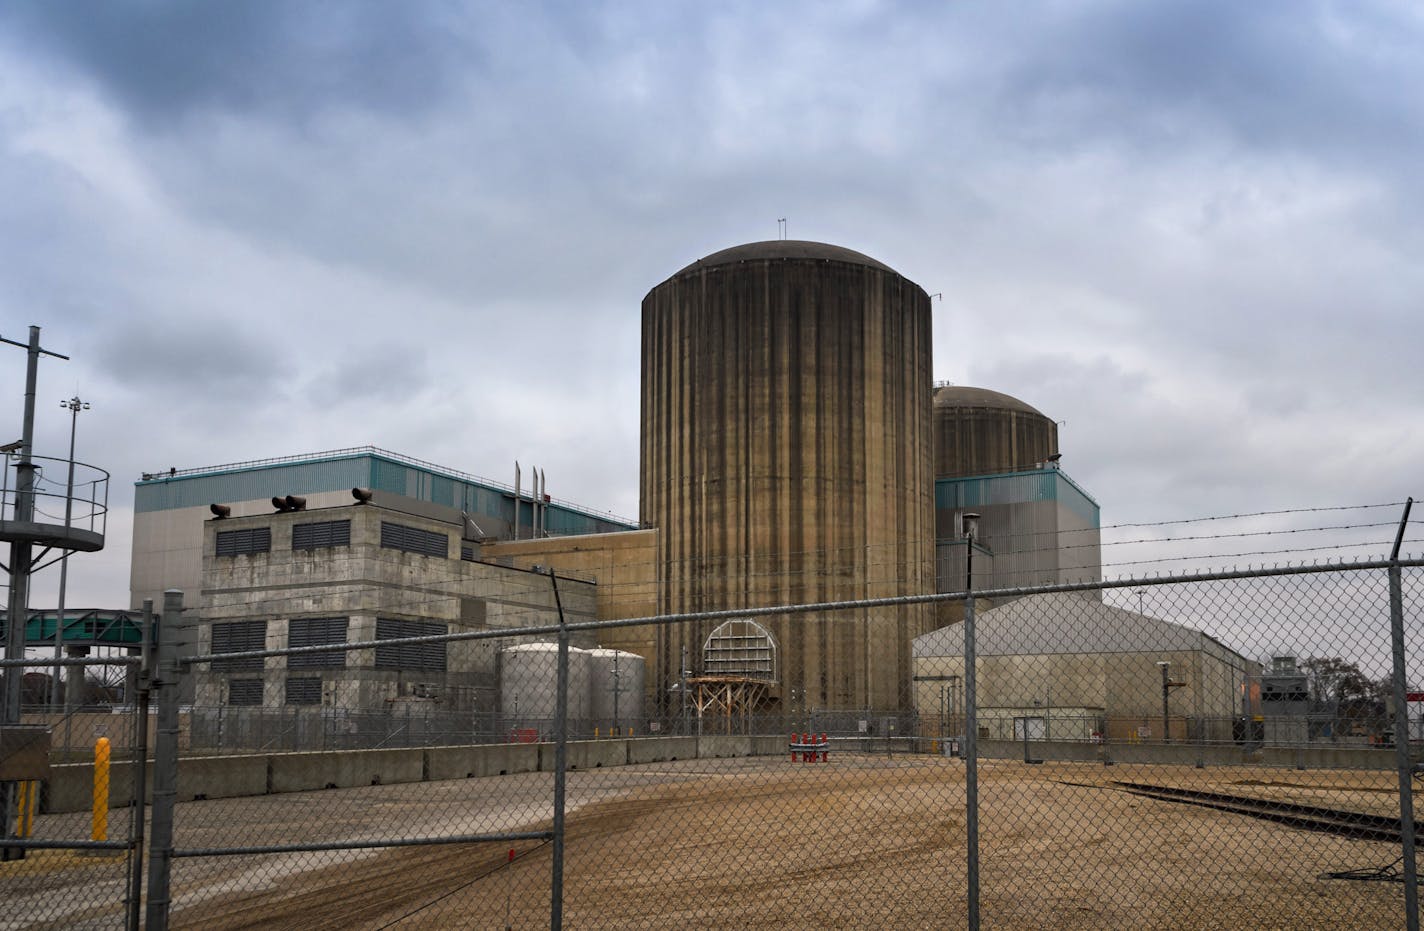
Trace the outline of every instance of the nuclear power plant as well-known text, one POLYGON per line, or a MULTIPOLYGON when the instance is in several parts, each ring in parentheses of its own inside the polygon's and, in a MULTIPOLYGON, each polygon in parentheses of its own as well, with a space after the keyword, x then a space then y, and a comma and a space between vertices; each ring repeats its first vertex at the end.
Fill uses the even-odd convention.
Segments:
MULTIPOLYGON (((512 594, 551 572, 561 577, 581 618, 608 620, 923 595, 967 589, 964 513, 979 514, 973 588, 996 589, 1099 578, 1098 504, 1060 469, 1057 422, 1005 393, 932 381, 930 298, 924 289, 872 257, 826 243, 779 240, 732 247, 697 260, 650 289, 642 303, 640 520, 624 521, 548 497, 543 484, 512 487, 372 448, 144 476, 137 488, 133 601, 202 573, 195 649, 219 652, 313 643, 318 634, 379 640, 395 631, 452 632, 510 627, 552 617, 553 601, 512 594), (431 579, 458 588, 430 598, 431 579), (205 504, 214 516, 196 533, 205 504)), ((611 628, 574 645, 616 656, 642 694, 622 706, 643 716, 742 718, 761 713, 910 711, 914 706, 912 646, 918 638, 957 619, 956 605, 924 603, 611 628)), ((317 704, 372 710, 425 701, 472 713, 509 712, 517 692, 500 681, 501 663, 527 671, 544 660, 537 644, 500 656, 453 646, 438 657, 377 651, 361 668, 264 665, 200 672, 198 703, 317 704)))

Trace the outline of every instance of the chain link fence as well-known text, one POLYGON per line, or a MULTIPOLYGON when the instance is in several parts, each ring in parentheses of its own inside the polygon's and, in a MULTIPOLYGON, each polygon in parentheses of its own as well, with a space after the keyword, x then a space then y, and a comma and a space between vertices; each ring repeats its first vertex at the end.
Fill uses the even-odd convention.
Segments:
MULTIPOLYGON (((5 794, 6 836, 0 843, 0 928, 82 927, 116 928, 136 925, 141 894, 144 809, 133 801, 145 795, 144 715, 138 706, 115 708, 106 713, 91 711, 50 714, 40 709, 23 717, 21 724, 0 725, 0 776, 5 794)), ((53 671, 107 665, 137 666, 139 659, 94 658, 30 663, 53 671)), ((21 668, 6 660, 6 668, 21 668)))
MULTIPOLYGON (((159 655, 144 927, 256 928, 633 927, 961 927, 1020 928, 1417 927, 1413 855, 1413 776, 1424 733, 1424 670, 1420 669, 1424 564, 1382 562, 937 596, 964 618, 915 639, 905 708, 818 710, 747 682, 739 711, 700 692, 637 679, 627 653, 616 676, 589 643, 617 625, 593 623, 393 639, 427 664, 475 644, 499 657, 497 706, 457 712, 397 699, 386 710, 176 705, 176 657, 159 655)), ((5 927, 111 928, 125 925, 133 866, 32 849, 23 862, 0 864, 5 927)), ((60 810, 93 773, 93 763, 53 768, 34 838, 82 838, 91 813, 60 810)), ((280 672, 291 655, 372 652, 370 642, 223 655, 224 663, 257 656, 280 672)), ((138 817, 122 849, 145 850, 138 817)))

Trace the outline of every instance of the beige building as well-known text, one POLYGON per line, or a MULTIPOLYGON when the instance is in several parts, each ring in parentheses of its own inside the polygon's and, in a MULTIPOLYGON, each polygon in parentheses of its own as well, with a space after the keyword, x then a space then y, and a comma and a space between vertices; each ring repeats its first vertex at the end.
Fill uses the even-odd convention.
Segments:
MULTIPOLYGON (((1246 687, 1260 667, 1206 634, 1183 625, 1110 606, 1074 592, 1029 595, 976 615, 977 713, 981 736, 992 739, 1021 739, 1026 729, 1030 738, 1073 740, 1163 740, 1163 663, 1167 663, 1167 725, 1170 739, 1231 740, 1233 722, 1246 712, 1246 687)), ((964 626, 956 623, 917 638, 914 642, 916 707, 931 732, 943 714, 946 735, 963 732, 964 626)))

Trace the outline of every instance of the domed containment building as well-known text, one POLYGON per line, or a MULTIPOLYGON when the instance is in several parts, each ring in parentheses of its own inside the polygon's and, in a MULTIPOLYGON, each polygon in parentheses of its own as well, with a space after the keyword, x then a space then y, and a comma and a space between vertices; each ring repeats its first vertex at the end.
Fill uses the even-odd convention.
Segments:
POLYGON ((1044 467, 1058 452, 1057 426, 1054 421, 1023 401, 1002 393, 982 388, 945 384, 935 389, 933 406, 935 474, 938 479, 1025 471, 1044 467))
MULTIPOLYGON (((736 246, 694 262, 651 290, 642 303, 641 514, 657 531, 658 611, 675 613, 902 595, 933 591, 934 485, 930 445, 931 327, 930 301, 924 290, 873 258, 844 248, 813 242, 773 241, 736 246)), ((762 663, 768 648, 776 658, 771 701, 788 710, 904 707, 910 674, 909 642, 932 626, 932 612, 924 605, 759 618, 772 643, 749 646, 762 663)), ((685 660, 696 674, 713 623, 663 627, 658 636, 655 679, 675 683, 685 660)), ((719 659, 719 672, 734 677, 736 670, 719 659)))

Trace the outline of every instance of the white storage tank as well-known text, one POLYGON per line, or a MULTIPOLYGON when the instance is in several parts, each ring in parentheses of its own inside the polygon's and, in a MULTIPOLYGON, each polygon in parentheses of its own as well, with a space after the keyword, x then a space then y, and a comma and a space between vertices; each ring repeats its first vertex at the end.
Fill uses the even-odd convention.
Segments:
POLYGON ((590 663, 590 709, 593 725, 602 729, 613 728, 625 733, 628 727, 635 727, 635 734, 642 731, 644 710, 645 659, 638 654, 614 649, 599 648, 589 651, 590 663))
MULTIPOLYGON (((514 725, 551 731, 556 714, 558 657, 558 645, 551 643, 526 643, 500 650, 500 710, 514 725)), ((569 647, 568 723, 571 735, 581 729, 589 717, 590 687, 590 651, 569 647)))

